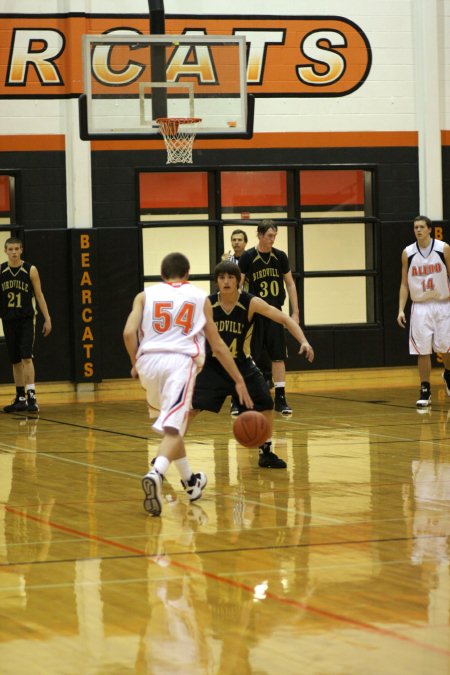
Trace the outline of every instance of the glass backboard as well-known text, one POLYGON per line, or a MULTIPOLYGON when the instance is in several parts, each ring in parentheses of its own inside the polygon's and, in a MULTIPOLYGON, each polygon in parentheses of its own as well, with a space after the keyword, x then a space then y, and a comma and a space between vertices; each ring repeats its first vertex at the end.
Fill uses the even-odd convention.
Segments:
POLYGON ((220 136, 251 137, 253 129, 253 106, 246 89, 246 49, 245 36, 163 35, 106 35, 83 35, 84 96, 80 100, 80 125, 82 138, 146 138, 160 135, 159 128, 155 120, 160 117, 200 118, 201 122, 196 127, 197 136, 210 137, 220 136))

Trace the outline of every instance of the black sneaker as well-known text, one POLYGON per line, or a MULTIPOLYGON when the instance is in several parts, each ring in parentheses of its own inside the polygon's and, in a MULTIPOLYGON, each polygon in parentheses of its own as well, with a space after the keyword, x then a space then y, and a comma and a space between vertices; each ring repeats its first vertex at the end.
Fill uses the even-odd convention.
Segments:
POLYGON ((230 415, 234 417, 239 415, 241 411, 240 410, 239 406, 233 399, 231 402, 230 413, 230 415))
POLYGON ((287 403, 285 396, 281 396, 275 396, 275 411, 279 412, 283 415, 287 416, 292 414, 292 409, 287 403))
POLYGON ((429 386, 422 384, 421 386, 419 398, 416 402, 416 406, 419 408, 425 408, 431 405, 431 391, 429 386))
POLYGON ((442 372, 442 376, 444 383, 447 396, 449 396, 450 398, 450 370, 445 369, 443 373, 442 372))
POLYGON ((33 392, 29 391, 28 393, 27 391, 27 411, 30 412, 39 412, 39 408, 34 391, 33 392))
POLYGON ((274 453, 270 450, 267 449, 271 447, 271 443, 267 443, 262 447, 259 455, 259 459, 258 463, 260 467, 265 468, 274 468, 279 469, 287 467, 287 464, 274 453))
POLYGON ((26 398, 22 396, 16 396, 16 397, 11 404, 4 407, 3 410, 6 413, 19 412, 23 412, 28 411, 28 407, 26 398))

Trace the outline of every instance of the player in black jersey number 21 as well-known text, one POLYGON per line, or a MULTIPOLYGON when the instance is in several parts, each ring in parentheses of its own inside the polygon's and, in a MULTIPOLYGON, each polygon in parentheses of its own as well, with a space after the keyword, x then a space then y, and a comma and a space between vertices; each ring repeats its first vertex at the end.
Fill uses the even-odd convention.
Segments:
POLYGON ((39 411, 35 394, 35 373, 33 361, 33 346, 34 342, 36 310, 35 305, 35 299, 44 318, 42 332, 45 337, 51 332, 52 327, 46 301, 43 293, 37 268, 33 265, 22 260, 23 247, 20 239, 13 237, 6 240, 5 245, 5 250, 8 260, 0 265, 0 309, 8 355, 12 365, 14 380, 16 387, 16 396, 12 403, 3 408, 5 413, 20 412, 31 412, 35 413, 39 411))

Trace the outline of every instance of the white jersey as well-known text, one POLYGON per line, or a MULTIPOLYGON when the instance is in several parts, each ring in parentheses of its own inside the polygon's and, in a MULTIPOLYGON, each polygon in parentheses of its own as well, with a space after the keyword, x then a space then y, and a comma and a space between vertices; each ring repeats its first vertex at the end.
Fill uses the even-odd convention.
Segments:
POLYGON ((416 241, 405 249, 408 259, 408 283, 411 299, 415 302, 425 302, 430 300, 441 301, 450 299, 450 282, 446 266, 444 255, 444 250, 445 242, 433 239, 431 241, 431 248, 428 255, 424 255, 423 249, 420 249, 416 241))
POLYGON ((206 292, 187 282, 160 282, 145 289, 145 300, 141 325, 140 345, 137 354, 137 358, 146 353, 168 352, 187 355, 194 358, 200 364, 204 362, 205 348, 205 339, 203 330, 206 322, 204 311, 205 300, 207 296, 206 292))

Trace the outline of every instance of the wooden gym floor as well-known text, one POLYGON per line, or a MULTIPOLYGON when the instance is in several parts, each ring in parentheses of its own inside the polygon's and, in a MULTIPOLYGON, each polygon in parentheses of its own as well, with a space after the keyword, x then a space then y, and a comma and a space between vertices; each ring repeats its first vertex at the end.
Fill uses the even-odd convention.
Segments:
MULTIPOLYGON (((446 397, 438 369, 432 372, 432 409, 420 414, 415 407, 418 389, 416 368, 289 374, 288 391, 294 414, 287 419, 275 416, 274 450, 288 462, 287 470, 258 469, 257 452, 238 447, 232 436, 228 405, 220 415, 201 414, 185 438, 192 467, 206 472, 210 481, 201 500, 189 505, 172 466, 164 490, 165 502, 161 519, 148 517, 143 511, 140 481, 159 439, 150 431, 142 389, 133 380, 102 383, 96 392, 75 393, 69 383, 38 385, 39 416, 0 413, 0 671, 2 675, 141 674, 369 675, 450 673, 450 584, 449 561, 450 507, 450 398, 446 397)), ((13 386, 1 386, 1 407, 13 397, 13 386)))

